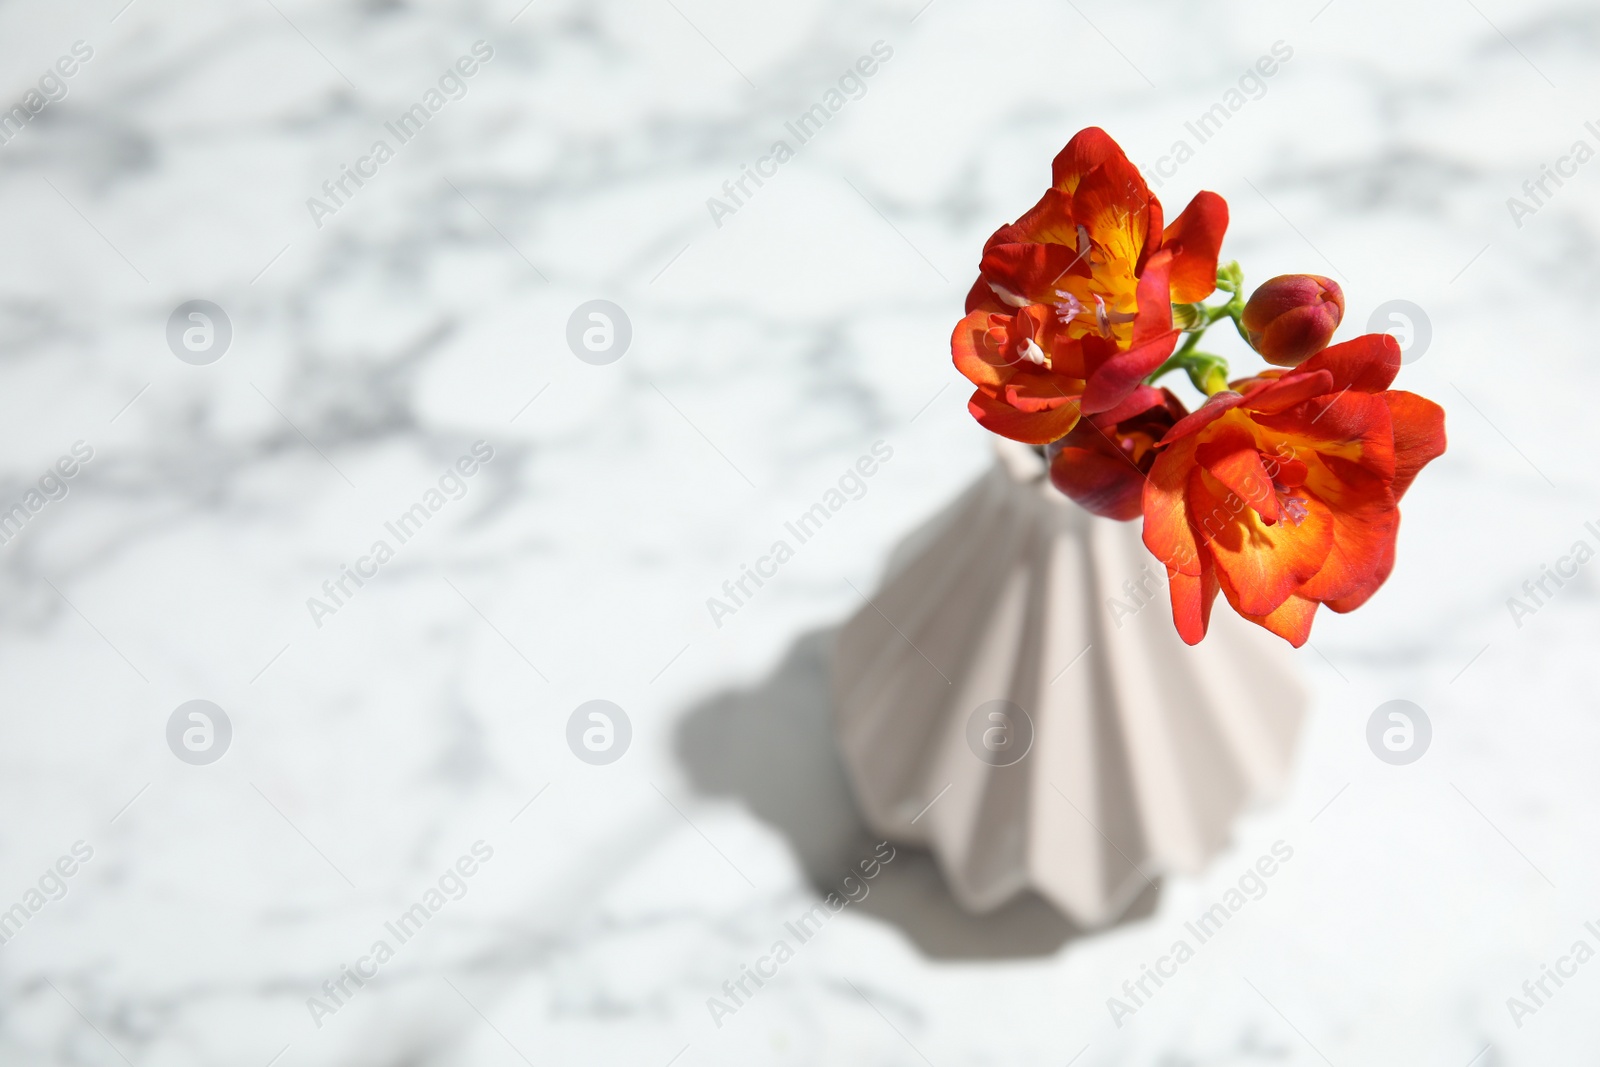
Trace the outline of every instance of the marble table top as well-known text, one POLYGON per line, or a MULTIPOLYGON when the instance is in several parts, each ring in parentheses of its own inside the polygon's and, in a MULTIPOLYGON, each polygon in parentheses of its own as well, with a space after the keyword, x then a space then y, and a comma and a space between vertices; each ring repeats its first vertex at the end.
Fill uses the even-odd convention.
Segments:
POLYGON ((1 5, 0 151, 8 255, 0 258, 0 512, 23 516, 0 530, 0 1062, 13 1066, 619 1064, 1540 1065, 1575 1062, 1600 1042, 1600 963, 1600 876, 1595 661, 1600 498, 1591 407, 1600 168, 1575 147, 1600 148, 1600 10, 1575 2, 798 0, 781 6, 714 0, 93 0, 1 5), (1299 661, 1317 697, 1289 795, 1246 818, 1204 877, 1163 879, 1123 925, 1088 935, 1028 899, 984 920, 960 914, 925 856, 899 851, 863 898, 802 923, 875 844, 858 826, 827 730, 829 638, 880 576, 889 548, 990 462, 947 348, 984 236, 1031 204, 1066 138, 1103 125, 1155 181, 1171 216, 1202 187, 1233 205, 1227 250, 1254 273, 1326 273, 1346 286, 1348 337, 1402 299, 1421 338, 1398 383, 1446 405, 1452 449, 1408 495, 1396 576, 1359 614, 1323 617, 1299 661), (731 614, 706 607, 878 441, 893 460, 731 614), (1294 855, 1233 923, 1124 1014, 1108 1010, 1277 842, 1294 855), (1367 717, 1387 699, 1416 701, 1434 727, 1426 759, 1390 767, 1366 747, 1367 717), (623 758, 586 762, 583 731, 625 725, 623 758), (1507 605, 1549 568, 1562 572, 1527 613, 1507 605), (594 699, 622 710, 603 721, 572 715, 594 699))

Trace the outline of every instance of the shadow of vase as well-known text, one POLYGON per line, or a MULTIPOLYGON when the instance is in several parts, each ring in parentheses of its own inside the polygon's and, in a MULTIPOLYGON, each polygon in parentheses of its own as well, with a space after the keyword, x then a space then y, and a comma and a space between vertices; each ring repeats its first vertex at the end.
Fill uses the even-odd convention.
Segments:
MULTIPOLYGON (((755 687, 718 693, 693 708, 681 721, 675 737, 676 754, 692 786, 703 795, 737 798, 751 813, 783 835, 817 893, 837 892, 840 880, 873 854, 876 843, 859 814, 834 736, 831 661, 837 628, 812 632, 800 638, 769 677, 755 687)), ((980 915, 965 911, 951 895, 931 853, 896 844, 897 855, 870 884, 870 892, 850 909, 898 928, 927 956, 937 959, 1010 959, 1046 956, 1092 931, 1074 925, 1034 892, 1023 892, 992 912, 980 915)), ((1149 884, 1112 927, 1150 916, 1159 900, 1159 881, 1149 884)))

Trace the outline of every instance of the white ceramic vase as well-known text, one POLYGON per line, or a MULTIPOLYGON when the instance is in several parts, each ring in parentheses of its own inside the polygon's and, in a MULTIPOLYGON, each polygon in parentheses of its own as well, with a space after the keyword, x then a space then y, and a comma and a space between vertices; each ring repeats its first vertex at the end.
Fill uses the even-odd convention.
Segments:
POLYGON ((1235 616, 1220 599, 1203 643, 1186 647, 1173 628, 1164 570, 1140 541, 1140 525, 1093 517, 1053 488, 1041 458, 1027 447, 1002 441, 995 467, 898 549, 880 588, 840 632, 835 659, 836 727, 844 762, 865 820, 877 835, 931 850, 958 902, 973 913, 992 910, 1032 888, 1081 927, 1112 923, 1161 873, 1196 873, 1229 838, 1233 819, 1247 804, 1274 793, 1286 780, 1306 702, 1287 644, 1235 616))

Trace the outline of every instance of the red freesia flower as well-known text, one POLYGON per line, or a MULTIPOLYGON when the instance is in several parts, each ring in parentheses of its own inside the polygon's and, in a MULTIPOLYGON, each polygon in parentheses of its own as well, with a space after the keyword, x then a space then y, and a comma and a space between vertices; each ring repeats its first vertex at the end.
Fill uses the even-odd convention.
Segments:
POLYGON ((1415 394, 1387 389, 1400 367, 1400 349, 1392 337, 1376 333, 1328 348, 1291 371, 1267 371, 1217 395, 1166 433, 1143 490, 1144 542, 1168 568, 1175 625, 1186 643, 1195 644, 1204 636, 1218 589, 1240 614, 1301 647, 1307 639, 1319 604, 1344 613, 1361 605, 1383 584, 1394 566, 1399 500, 1422 467, 1445 450, 1443 409, 1415 394))
POLYGON ((1227 223, 1227 204, 1214 193, 1200 192, 1180 216, 1163 230, 1162 207, 1120 148, 1102 129, 1088 128, 1075 136, 1053 162, 1053 187, 1019 220, 996 231, 985 246, 978 279, 967 297, 966 315, 951 337, 955 366, 977 387, 968 405, 974 417, 990 431, 1027 443, 1046 444, 1067 435, 1082 413, 1101 413, 1116 407, 1172 352, 1178 334, 1171 327, 1171 303, 1203 301, 1215 288, 1218 251, 1227 223))
POLYGON ((1144 481, 1157 455, 1157 444, 1189 412, 1172 392, 1142 384, 1114 409, 1082 418, 1069 434, 1049 447, 1051 481, 1058 489, 1085 509, 1105 517, 1127 522, 1141 515, 1144 481))

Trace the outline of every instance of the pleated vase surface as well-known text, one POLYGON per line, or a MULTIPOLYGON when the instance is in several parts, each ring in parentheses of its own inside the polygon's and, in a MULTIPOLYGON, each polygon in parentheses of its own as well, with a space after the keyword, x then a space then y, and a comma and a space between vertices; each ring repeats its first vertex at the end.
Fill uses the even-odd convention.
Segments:
POLYGON ((1197 873, 1229 839, 1234 819, 1248 804, 1275 794, 1286 781, 1307 701, 1287 645, 1218 604, 1204 642, 1186 646, 1173 628, 1164 569, 1142 544, 1139 524, 1094 517, 1054 489, 1036 452, 1002 441, 994 467, 899 548, 879 589, 840 632, 835 658, 836 732, 854 792, 868 826, 889 840, 931 849, 957 901, 970 912, 986 913, 1031 888, 1082 927, 1112 923, 1161 873, 1197 873))

